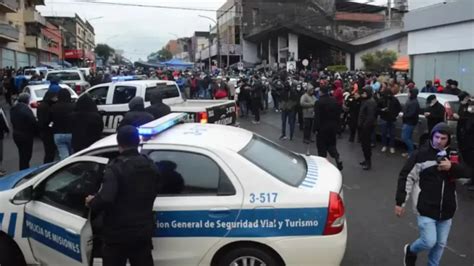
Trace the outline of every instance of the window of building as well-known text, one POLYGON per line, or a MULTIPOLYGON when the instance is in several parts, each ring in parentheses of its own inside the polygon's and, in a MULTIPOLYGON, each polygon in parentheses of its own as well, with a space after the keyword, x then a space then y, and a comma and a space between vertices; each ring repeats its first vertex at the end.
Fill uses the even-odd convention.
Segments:
POLYGON ((12 50, 7 49, 3 49, 1 50, 2 54, 2 67, 15 67, 15 52, 12 50))
POLYGON ((29 61, 29 55, 26 53, 17 52, 16 59, 16 67, 18 68, 23 67, 30 66, 29 61))

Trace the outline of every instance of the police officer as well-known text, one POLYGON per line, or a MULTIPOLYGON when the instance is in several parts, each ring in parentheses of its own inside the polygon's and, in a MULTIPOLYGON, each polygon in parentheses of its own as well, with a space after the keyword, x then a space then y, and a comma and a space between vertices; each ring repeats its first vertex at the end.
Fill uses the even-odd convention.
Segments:
POLYGON ((137 128, 127 125, 119 129, 117 135, 120 156, 110 162, 105 171, 102 187, 95 196, 89 196, 85 199, 86 205, 90 207, 93 212, 103 211, 104 215, 102 232, 103 250, 103 266, 125 266, 128 258, 130 265, 153 266, 153 259, 151 254, 152 246, 152 238, 155 221, 153 210, 154 201, 161 188, 161 178, 156 165, 148 157, 139 154, 138 149, 140 141, 137 128))
POLYGON ((317 133, 316 142, 318 152, 318 156, 326 157, 328 153, 335 159, 339 170, 343 170, 343 165, 336 147, 338 128, 339 130, 339 120, 342 109, 335 99, 329 95, 329 89, 326 85, 320 88, 320 100, 315 102, 314 109, 315 116, 314 123, 315 123, 314 128, 317 133))
MULTIPOLYGON (((346 104, 349 109, 349 115, 350 115, 349 119, 350 135, 349 142, 354 142, 354 141, 358 127, 358 120, 361 103, 360 95, 358 91, 354 91, 349 97, 346 102, 346 104)), ((360 139, 360 136, 357 137, 360 139)))
POLYGON ((171 113, 171 109, 167 104, 163 103, 163 99, 160 92, 155 92, 155 93, 151 95, 151 105, 145 109, 145 111, 153 115, 154 119, 158 119, 167 115, 171 113))
POLYGON ((470 95, 466 92, 459 93, 460 106, 458 112, 454 114, 454 118, 458 120, 457 127, 457 134, 458 146, 465 162, 470 167, 473 172, 471 176, 471 180, 467 183, 469 191, 474 191, 474 138, 472 137, 474 134, 474 102, 470 99, 470 95))
POLYGON ((363 166, 363 170, 370 170, 372 165, 371 162, 371 157, 372 153, 371 148, 371 137, 375 129, 377 113, 377 105, 376 101, 372 97, 372 93, 373 91, 371 86, 367 86, 362 90, 361 97, 363 99, 359 115, 358 123, 362 149, 364 157, 364 161, 359 164, 363 166))

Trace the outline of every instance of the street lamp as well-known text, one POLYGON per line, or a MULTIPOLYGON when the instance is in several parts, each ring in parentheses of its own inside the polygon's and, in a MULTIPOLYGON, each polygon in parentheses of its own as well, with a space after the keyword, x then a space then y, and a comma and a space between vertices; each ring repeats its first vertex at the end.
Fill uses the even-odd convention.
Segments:
MULTIPOLYGON (((214 19, 210 17, 201 15, 198 15, 199 17, 208 19, 216 24, 217 34, 217 49, 218 63, 218 67, 222 66, 221 65, 220 46, 220 37, 219 22, 214 19)), ((210 73, 212 70, 212 66, 211 68, 212 63, 211 58, 211 35, 211 25, 209 25, 209 67, 210 73)))

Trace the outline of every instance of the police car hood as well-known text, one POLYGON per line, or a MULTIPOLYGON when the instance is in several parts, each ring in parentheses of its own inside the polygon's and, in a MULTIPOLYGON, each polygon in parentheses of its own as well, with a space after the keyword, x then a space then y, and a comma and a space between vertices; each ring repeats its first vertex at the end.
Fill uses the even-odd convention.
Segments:
POLYGON ((8 190, 12 188, 19 182, 24 178, 41 171, 45 169, 52 164, 50 163, 51 164, 46 164, 19 171, 0 178, 0 191, 4 191, 8 190))
POLYGON ((338 193, 342 192, 342 176, 340 171, 331 163, 325 158, 320 157, 316 156, 305 156, 303 155, 306 161, 307 165, 307 173, 305 178, 304 178, 298 188, 304 189, 322 191, 330 191, 338 193))

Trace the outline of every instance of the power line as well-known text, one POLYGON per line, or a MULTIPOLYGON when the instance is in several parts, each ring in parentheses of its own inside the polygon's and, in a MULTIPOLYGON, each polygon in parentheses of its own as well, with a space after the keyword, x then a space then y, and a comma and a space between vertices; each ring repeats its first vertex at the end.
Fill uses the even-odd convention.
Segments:
MULTIPOLYGON (((162 9, 183 10, 190 11, 211 12, 216 12, 219 10, 213 9, 199 8, 183 7, 173 6, 157 5, 143 4, 121 3, 106 2, 102 1, 89 0, 75 0, 74 3, 81 4, 89 4, 106 5, 121 6, 132 7, 153 8, 162 9)), ((71 4, 71 2, 59 2, 53 1, 55 2, 50 2, 48 3, 59 4, 71 4)), ((232 12, 235 13, 239 13, 237 12, 232 12)))

